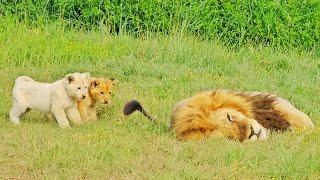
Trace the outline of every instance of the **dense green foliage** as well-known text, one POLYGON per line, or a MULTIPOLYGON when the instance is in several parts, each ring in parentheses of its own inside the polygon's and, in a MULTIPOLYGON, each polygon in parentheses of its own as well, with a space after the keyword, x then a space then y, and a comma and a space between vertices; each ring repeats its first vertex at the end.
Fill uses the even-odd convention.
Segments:
POLYGON ((125 31, 137 36, 146 35, 150 33, 164 33, 166 34, 174 32, 184 33, 206 39, 218 39, 230 46, 240 46, 250 43, 289 48, 293 47, 308 50, 318 48, 320 39, 320 1, 316 0, 292 0, 288 1, 282 0, 272 0, 268 1, 258 0, 249 1, 245 0, 205 0, 203 1, 195 0, 86 0, 1 0, 0 13, 4 15, 12 15, 17 17, 21 20, 33 24, 44 24, 49 21, 63 20, 64 25, 89 29, 98 28, 104 28, 113 33, 117 33, 121 31, 125 31))

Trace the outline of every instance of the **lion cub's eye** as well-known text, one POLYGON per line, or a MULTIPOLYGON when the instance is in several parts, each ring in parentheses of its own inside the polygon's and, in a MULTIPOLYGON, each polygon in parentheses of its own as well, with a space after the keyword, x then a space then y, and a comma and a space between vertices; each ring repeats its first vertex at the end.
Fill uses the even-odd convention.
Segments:
POLYGON ((80 87, 76 88, 79 90, 82 88, 80 87))
POLYGON ((109 92, 109 96, 110 95, 113 93, 109 92))
POLYGON ((86 89, 89 87, 85 86, 85 90, 86 89))
POLYGON ((100 92, 101 95, 104 95, 104 92, 100 92))

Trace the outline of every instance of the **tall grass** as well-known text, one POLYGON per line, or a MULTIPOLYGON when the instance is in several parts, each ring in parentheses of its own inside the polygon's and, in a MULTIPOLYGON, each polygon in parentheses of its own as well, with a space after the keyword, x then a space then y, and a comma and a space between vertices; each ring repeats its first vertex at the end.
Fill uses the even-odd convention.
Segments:
POLYGON ((0 9, 0 14, 17 16, 19 20, 38 25, 45 24, 49 21, 63 21, 65 26, 70 27, 76 27, 90 29, 103 28, 113 33, 124 31, 136 36, 144 36, 150 33, 161 33, 168 34, 177 31, 190 35, 194 35, 204 39, 219 39, 227 45, 236 47, 248 44, 261 44, 269 46, 287 48, 295 47, 305 50, 318 49, 320 40, 320 1, 314 0, 293 0, 289 1, 281 0, 259 1, 235 0, 231 1, 221 0, 206 0, 202 1, 196 0, 157 0, 153 1, 147 0, 89 0, 5 0, 1 0, 0 9))

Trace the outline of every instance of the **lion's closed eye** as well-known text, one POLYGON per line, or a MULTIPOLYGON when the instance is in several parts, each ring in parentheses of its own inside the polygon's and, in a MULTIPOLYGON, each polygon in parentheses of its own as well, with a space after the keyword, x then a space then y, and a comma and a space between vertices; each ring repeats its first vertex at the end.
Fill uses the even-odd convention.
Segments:
POLYGON ((228 121, 232 123, 233 121, 234 123, 234 117, 233 117, 228 113, 227 112, 227 117, 228 121))

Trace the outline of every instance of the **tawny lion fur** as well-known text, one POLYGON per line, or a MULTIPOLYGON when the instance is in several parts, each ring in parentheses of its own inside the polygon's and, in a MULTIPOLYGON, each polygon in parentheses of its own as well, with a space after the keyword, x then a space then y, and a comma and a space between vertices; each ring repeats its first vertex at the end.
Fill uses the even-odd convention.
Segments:
MULTIPOLYGON (((178 139, 181 140, 200 139, 209 136, 218 136, 227 137, 231 139, 242 141, 248 139, 252 140, 261 139, 266 139, 270 130, 275 131, 283 131, 289 129, 313 129, 314 126, 310 118, 305 114, 297 109, 287 101, 273 94, 257 92, 241 92, 219 89, 221 90, 215 90, 203 92, 189 98, 183 100, 176 104, 173 109, 171 117, 170 128, 174 130, 178 139)), ((139 111, 144 112, 146 111, 140 107, 139 111)), ((125 111, 125 114, 130 114, 125 111)), ((129 107, 127 104, 125 107, 129 107)))
POLYGON ((252 125, 250 124, 249 120, 258 122, 264 128, 272 130, 285 130, 289 128, 296 129, 306 129, 315 127, 307 115, 298 110, 285 100, 272 94, 267 93, 251 92, 244 93, 225 90, 216 90, 214 91, 207 91, 186 99, 178 103, 173 110, 171 121, 171 126, 176 132, 178 139, 184 140, 204 137, 208 135, 219 135, 226 136, 232 139, 237 139, 241 141, 249 138, 252 125), (229 121, 225 114, 229 114, 234 117, 233 123, 229 121))
POLYGON ((97 113, 96 106, 97 102, 99 102, 108 106, 111 102, 112 93, 113 87, 117 82, 118 81, 113 79, 99 78, 93 77, 89 79, 88 98, 87 98, 83 100, 79 100, 77 104, 78 105, 78 109, 80 113, 82 122, 95 121, 97 118, 97 113))

